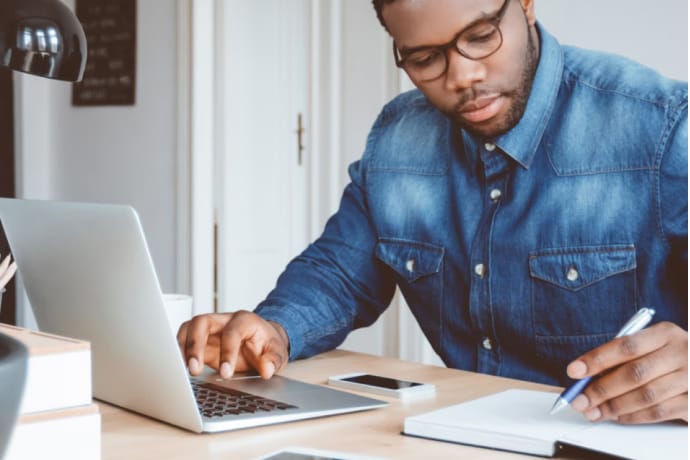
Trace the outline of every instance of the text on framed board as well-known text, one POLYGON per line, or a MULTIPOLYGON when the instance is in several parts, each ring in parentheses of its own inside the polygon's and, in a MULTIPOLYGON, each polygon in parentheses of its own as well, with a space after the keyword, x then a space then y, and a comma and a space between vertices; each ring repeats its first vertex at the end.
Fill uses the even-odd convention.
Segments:
POLYGON ((83 81, 73 84, 72 95, 72 104, 76 106, 119 105, 133 105, 135 101, 136 63, 136 0, 76 0, 75 11, 84 29, 87 40, 88 55, 83 81))

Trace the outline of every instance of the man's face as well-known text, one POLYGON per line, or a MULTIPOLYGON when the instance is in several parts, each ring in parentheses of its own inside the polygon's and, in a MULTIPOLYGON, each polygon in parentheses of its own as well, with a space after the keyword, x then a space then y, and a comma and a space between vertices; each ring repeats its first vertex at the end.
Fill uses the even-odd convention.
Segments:
MULTIPOLYGON (((538 60, 538 41, 532 0, 508 0, 509 4, 499 27, 503 38, 502 46, 493 54, 483 59, 473 60, 464 57, 453 48, 448 51, 448 68, 445 74, 431 81, 419 81, 410 75, 414 83, 436 107, 468 131, 482 138, 493 138, 509 130, 519 122, 526 106, 538 60)), ((446 44, 462 30, 476 21, 496 13, 503 4, 503 0, 397 0, 383 7, 383 16, 387 27, 399 50, 446 44)))

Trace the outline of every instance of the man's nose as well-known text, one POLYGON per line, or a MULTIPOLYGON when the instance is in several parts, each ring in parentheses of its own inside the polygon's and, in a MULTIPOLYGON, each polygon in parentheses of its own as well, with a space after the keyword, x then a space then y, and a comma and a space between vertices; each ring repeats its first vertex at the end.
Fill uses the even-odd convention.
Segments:
POLYGON ((447 89, 453 91, 466 89, 472 86, 476 83, 485 79, 487 70, 485 64, 480 60, 474 60, 467 58, 459 53, 456 49, 452 48, 448 51, 448 67, 445 82, 447 89))

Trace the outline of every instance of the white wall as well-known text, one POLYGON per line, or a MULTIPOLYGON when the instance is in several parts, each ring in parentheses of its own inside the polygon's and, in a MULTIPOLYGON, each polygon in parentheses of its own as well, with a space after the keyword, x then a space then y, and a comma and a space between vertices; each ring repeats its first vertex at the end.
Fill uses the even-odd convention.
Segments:
POLYGON ((602 50, 627 56, 654 68, 669 77, 687 81, 688 71, 688 0, 663 0, 655 3, 645 0, 536 0, 535 7, 537 19, 563 44, 570 44, 586 48, 602 50))
POLYGON ((163 289, 172 291, 175 287, 176 246, 176 180, 177 82, 176 3, 168 0, 139 0, 137 14, 136 101, 134 106, 75 107, 71 105, 71 84, 16 73, 18 109, 17 148, 21 172, 18 195, 31 198, 121 203, 132 205, 139 212, 163 289))

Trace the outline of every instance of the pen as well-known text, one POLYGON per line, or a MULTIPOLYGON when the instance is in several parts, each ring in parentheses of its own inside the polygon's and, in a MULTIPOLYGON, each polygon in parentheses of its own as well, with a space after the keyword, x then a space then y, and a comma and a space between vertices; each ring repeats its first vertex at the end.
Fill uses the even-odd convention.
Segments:
MULTIPOLYGON (((578 381, 562 392, 554 404, 550 412, 551 415, 555 414, 568 405, 582 392, 594 376, 589 376, 578 381)), ((651 320, 655 312, 652 308, 642 308, 624 325, 615 337, 617 338, 633 334, 644 328, 651 320)))

